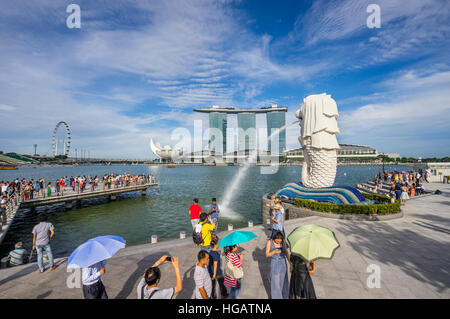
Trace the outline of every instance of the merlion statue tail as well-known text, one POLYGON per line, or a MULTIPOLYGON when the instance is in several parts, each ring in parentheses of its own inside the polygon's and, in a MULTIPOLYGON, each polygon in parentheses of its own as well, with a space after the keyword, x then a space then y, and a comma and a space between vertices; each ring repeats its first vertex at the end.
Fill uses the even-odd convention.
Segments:
POLYGON ((307 143, 303 149, 304 161, 302 167, 302 183, 304 186, 313 188, 328 187, 332 186, 334 183, 337 167, 337 157, 336 150, 314 149, 307 143))

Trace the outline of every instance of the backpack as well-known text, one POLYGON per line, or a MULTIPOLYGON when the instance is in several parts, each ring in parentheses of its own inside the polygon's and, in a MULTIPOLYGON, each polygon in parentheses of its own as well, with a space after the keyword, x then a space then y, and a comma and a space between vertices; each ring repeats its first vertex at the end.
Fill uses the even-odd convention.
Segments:
POLYGON ((203 224, 198 223, 200 224, 197 224, 193 231, 193 236, 192 234, 193 240, 193 242, 197 245, 198 245, 202 244, 204 240, 202 237, 202 232, 201 232, 203 225, 203 224))
MULTIPOLYGON (((141 299, 147 299, 144 296, 145 296, 144 291, 147 286, 148 285, 144 285, 141 289, 141 299)), ((150 295, 148 299, 152 299, 153 295, 160 289, 154 289, 150 294, 150 295)))

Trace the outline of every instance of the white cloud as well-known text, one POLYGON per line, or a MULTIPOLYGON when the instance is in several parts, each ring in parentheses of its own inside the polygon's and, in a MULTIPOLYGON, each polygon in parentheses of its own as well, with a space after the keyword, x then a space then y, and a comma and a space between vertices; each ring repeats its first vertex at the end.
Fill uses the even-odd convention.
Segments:
POLYGON ((0 110, 3 111, 11 111, 15 110, 15 107, 9 105, 1 104, 0 105, 0 110))
POLYGON ((350 111, 341 111, 339 123, 341 130, 341 138, 347 143, 351 142, 355 143, 365 141, 364 145, 370 143, 382 151, 388 151, 401 150, 405 155, 426 154, 431 156, 433 152, 442 156, 448 155, 450 151, 448 137, 450 130, 450 93, 447 89, 450 85, 450 72, 443 72, 420 76, 415 72, 409 71, 395 78, 387 80, 379 86, 387 88, 382 100, 374 98, 375 103, 367 104, 350 111), (446 138, 446 142, 442 145, 442 138, 446 138), (440 148, 436 148, 437 140, 440 144, 440 148))

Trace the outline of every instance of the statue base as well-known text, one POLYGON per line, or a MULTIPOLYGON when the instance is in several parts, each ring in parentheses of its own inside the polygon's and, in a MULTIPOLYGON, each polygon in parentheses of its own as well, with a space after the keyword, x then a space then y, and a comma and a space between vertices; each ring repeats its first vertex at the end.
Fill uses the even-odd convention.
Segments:
POLYGON ((284 198, 290 200, 294 200, 295 198, 313 200, 319 202, 327 202, 337 204, 366 204, 367 200, 363 196, 360 191, 353 187, 347 186, 336 186, 320 188, 313 188, 305 187, 301 182, 295 183, 296 182, 287 184, 281 189, 274 194, 278 198, 284 198))

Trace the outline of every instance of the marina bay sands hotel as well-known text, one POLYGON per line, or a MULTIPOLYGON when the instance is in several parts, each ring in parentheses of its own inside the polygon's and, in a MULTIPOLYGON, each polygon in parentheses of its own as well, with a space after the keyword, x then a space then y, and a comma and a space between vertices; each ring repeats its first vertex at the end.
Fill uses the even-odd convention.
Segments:
MULTIPOLYGON (((265 107, 257 109, 248 109, 222 108, 218 106, 213 106, 210 108, 204 108, 194 109, 195 112, 209 113, 209 127, 216 130, 210 130, 210 142, 216 138, 211 131, 220 132, 222 136, 222 147, 216 146, 214 151, 224 154, 235 150, 227 150, 227 116, 230 114, 237 114, 238 130, 238 152, 257 149, 256 140, 256 114, 266 114, 267 126, 267 138, 280 128, 284 126, 286 121, 285 114, 287 111, 287 107, 273 105, 270 107, 265 107)), ((279 132, 278 141, 278 149, 272 150, 270 138, 268 141, 268 151, 275 153, 282 154, 286 149, 286 133, 284 129, 283 131, 279 132)))

